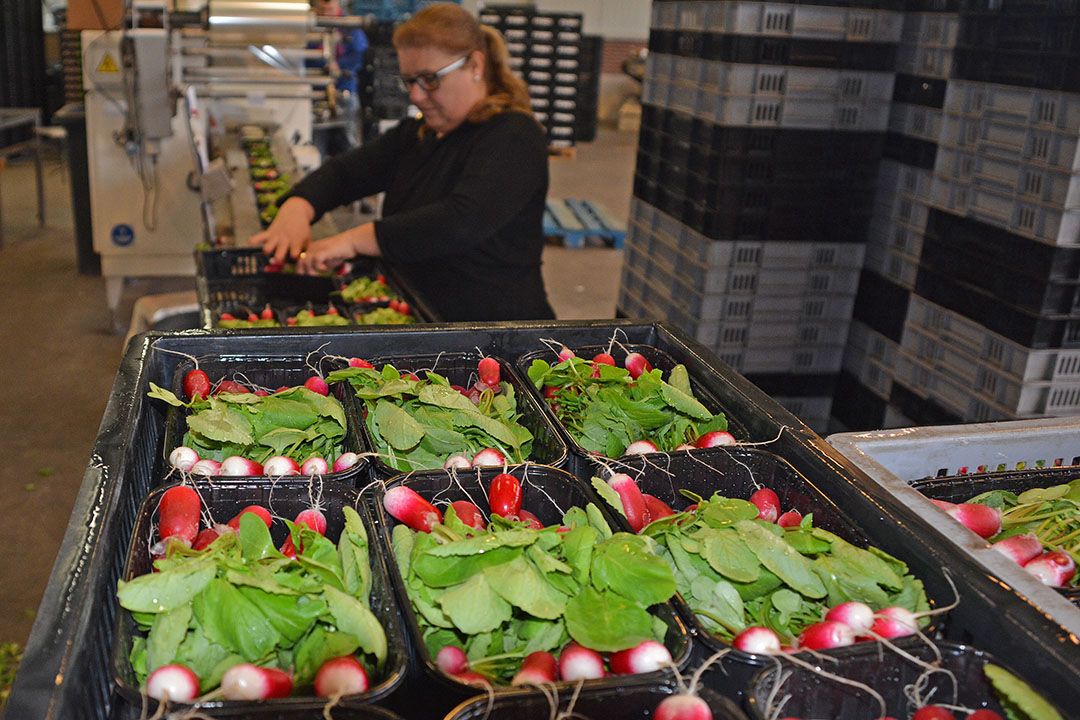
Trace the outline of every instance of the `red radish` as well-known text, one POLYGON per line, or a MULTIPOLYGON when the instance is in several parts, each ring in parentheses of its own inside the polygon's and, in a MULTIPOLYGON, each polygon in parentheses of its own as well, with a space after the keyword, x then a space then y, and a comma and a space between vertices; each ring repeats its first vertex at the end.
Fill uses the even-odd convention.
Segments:
POLYGON ((212 386, 208 376, 203 370, 197 369, 193 369, 186 373, 183 380, 183 389, 186 396, 189 400, 194 400, 196 396, 203 398, 210 397, 212 386))
POLYGON ((790 510, 780 515, 776 522, 780 527, 789 528, 798 528, 802 522, 803 516, 796 510, 790 510))
POLYGON ((844 623, 826 620, 812 625, 804 629, 803 633, 798 637, 798 647, 813 650, 825 650, 849 646, 855 642, 855 633, 853 629, 844 623))
POLYGON ((940 508, 944 510, 952 517, 969 529, 984 538, 990 538, 1001 531, 1001 512, 995 508, 977 503, 970 503, 952 504, 941 501, 932 501, 940 508))
POLYGON ((323 457, 313 456, 304 461, 300 468, 301 474, 305 476, 320 475, 324 475, 328 473, 330 469, 328 463, 323 457))
POLYGON ((237 382, 230 380, 224 380, 217 386, 217 394, 246 394, 250 392, 248 388, 237 382))
POLYGON ((516 519, 525 523, 530 528, 540 530, 544 529, 544 526, 541 520, 535 515, 529 511, 522 508, 517 515, 516 519))
POLYGON ((163 701, 190 702, 199 696, 200 683, 198 678, 192 670, 183 664, 170 664, 157 667, 148 677, 146 683, 146 692, 149 697, 163 701))
POLYGON ((487 388, 494 389, 498 388, 500 384, 501 369, 498 361, 491 357, 485 357, 478 362, 477 370, 480 382, 484 384, 487 388))
POLYGON ((627 355, 624 361, 624 366, 629 372, 631 378, 635 380, 643 374, 652 370, 652 366, 644 356, 639 353, 633 352, 627 355))
POLYGON ((776 654, 781 652, 782 644, 778 635, 771 629, 760 626, 751 626, 734 637, 732 644, 737 650, 754 654, 776 654))
POLYGON ((707 703, 699 697, 687 694, 671 695, 660 702, 652 716, 653 720, 713 720, 713 714, 707 703))
POLYGON ((401 379, 404 379, 416 382, 420 380, 419 376, 414 373, 408 372, 402 372, 400 375, 401 379))
POLYGON ((489 487, 489 504, 491 513, 507 518, 516 517, 521 509, 522 497, 522 489, 519 480, 511 475, 504 473, 496 476, 492 481, 489 487))
POLYGON ((733 435, 726 431, 717 430, 708 432, 700 436, 695 443, 696 448, 709 448, 725 446, 736 445, 737 441, 733 435))
POLYGON ((544 651, 536 651, 526 656, 518 673, 512 678, 511 685, 540 685, 555 682, 558 676, 558 663, 556 659, 551 653, 544 651))
POLYGON ((891 606, 878 611, 871 631, 874 635, 888 639, 893 639, 913 635, 916 631, 918 624, 916 615, 905 608, 897 606, 891 606))
POLYGON ((480 399, 480 390, 473 388, 468 390, 465 394, 468 399, 475 405, 479 405, 480 399))
POLYGON ((1028 533, 1009 537, 991 544, 991 548, 1010 558, 1019 565, 1023 565, 1043 553, 1043 544, 1036 535, 1028 533))
POLYGON ((455 679, 463 683, 475 686, 484 687, 491 687, 491 683, 489 679, 480 674, 470 670, 468 670, 452 675, 455 679))
POLYGON ((399 304, 397 310, 400 314, 407 315, 411 314, 411 308, 407 301, 402 300, 399 304))
POLYGON ((955 715, 947 709, 943 707, 935 705, 927 705, 915 711, 912 716, 912 720, 956 720, 955 715))
POLYGON ((1002 716, 996 712, 988 709, 980 709, 967 716, 966 720, 1003 720, 1002 716))
POLYGON ((274 318, 274 313, 272 309, 269 304, 266 304, 262 310, 260 314, 260 318, 264 320, 270 320, 274 318))
POLYGON ((484 448, 474 455, 471 462, 472 467, 502 467, 506 465, 506 459, 502 452, 493 448, 484 448))
POLYGON ((472 464, 466 456, 461 453, 450 455, 445 462, 443 467, 448 470, 453 469, 468 469, 472 467, 472 464))
POLYGON ((234 320, 236 319, 234 315, 228 312, 222 312, 219 316, 219 320, 228 321, 234 320))
POLYGON ((441 671, 450 675, 458 675, 468 670, 469 663, 466 655, 461 648, 453 645, 447 645, 440 649, 436 656, 436 664, 441 671))
POLYGON ((335 316, 339 314, 339 312, 335 306, 330 305, 327 309, 326 314, 329 315, 335 315, 335 316))
POLYGON ((677 452, 680 451, 685 451, 697 449, 695 446, 687 443, 682 443, 673 450, 677 452))
POLYGON ((268 391, 261 389, 257 390, 253 393, 253 394, 258 397, 267 397, 271 394, 268 391))
POLYGON ((571 641, 562 650, 559 657, 559 676, 562 681, 573 681, 581 679, 594 679, 603 678, 606 674, 602 656, 596 651, 586 648, 575 642, 571 641))
POLYGON ((217 476, 220 472, 220 463, 211 459, 201 459, 193 465, 190 471, 191 475, 212 476, 217 476))
POLYGON ((286 539, 279 552, 286 557, 292 559, 296 559, 297 555, 296 548, 290 535, 286 539))
POLYGON ((316 674, 314 680, 314 689, 317 696, 329 698, 362 693, 367 691, 369 687, 369 681, 367 673, 363 665, 352 655, 333 658, 324 662, 316 674))
POLYGON ((442 522, 442 515, 439 510, 413 490, 405 486, 399 485, 386 491, 383 500, 384 507, 391 516, 416 531, 429 532, 434 525, 442 522))
POLYGON ((653 522, 662 518, 675 514, 674 509, 658 498, 652 495, 643 493, 642 496, 644 498, 650 522, 653 522))
POLYGON ((315 508, 309 508, 298 513, 293 524, 302 525, 314 531, 320 535, 325 535, 327 527, 327 521, 325 516, 322 512, 315 508))
POLYGON ((241 663, 230 668, 224 673, 221 683, 222 696, 228 700, 261 700, 286 697, 291 694, 293 686, 291 675, 279 669, 260 667, 250 663, 241 663))
POLYGON ((300 474, 300 466, 291 458, 284 456, 274 456, 266 460, 263 466, 263 474, 267 476, 277 477, 282 476, 291 476, 300 474))
POLYGON ((324 396, 329 396, 329 387, 325 380, 321 377, 316 375, 309 378, 304 382, 304 387, 311 391, 324 396))
POLYGON ((597 365, 617 366, 614 357, 608 353, 599 353, 593 357, 592 362, 597 365))
POLYGON ((619 496, 623 506, 623 510, 629 524, 634 532, 638 532, 650 523, 650 519, 646 502, 636 482, 628 475, 621 473, 616 473, 609 478, 608 484, 619 496))
POLYGON ((486 526, 485 518, 482 513, 476 505, 467 501, 455 501, 450 504, 457 516, 465 525, 478 530, 483 530, 486 526))
POLYGON ((875 624, 875 617, 873 609, 864 603, 855 601, 849 601, 837 605, 827 611, 825 620, 840 622, 850 627, 857 636, 864 636, 869 634, 875 624))
POLYGON ((205 549, 221 536, 221 534, 217 527, 212 527, 204 529, 198 533, 191 545, 192 549, 197 551, 205 549))
POLYGON ((258 505, 249 505, 241 510, 236 516, 228 521, 227 525, 235 530, 239 530, 240 520, 243 515, 248 513, 253 514, 260 518, 266 525, 269 529, 273 522, 271 514, 266 508, 258 505))
POLYGON ((768 488, 760 488, 750 496, 749 502, 755 505, 759 511, 758 518, 767 522, 773 523, 777 521, 779 515, 780 505, 780 501, 778 495, 772 490, 768 488))
POLYGON ((369 362, 361 358, 353 357, 348 360, 348 367, 361 368, 372 369, 374 366, 369 362))
POLYGON ((564 345, 561 345, 558 353, 557 354, 557 358, 559 362, 564 362, 577 356, 571 349, 564 345))
POLYGON ((669 651, 663 644, 653 640, 647 640, 632 648, 616 652, 610 655, 609 664, 612 674, 634 674, 645 673, 667 668, 673 665, 672 657, 669 651))
POLYGON ((652 453, 659 452, 658 446, 650 440, 646 439, 642 439, 634 442, 627 446, 624 452, 624 455, 630 455, 652 453))
POLYGON ((561 389, 557 386, 544 386, 542 391, 545 399, 550 400, 554 399, 555 395, 561 389))
POLYGON ((172 451, 169 456, 169 462, 172 467, 183 472, 190 472, 192 468, 200 459, 197 453, 192 449, 185 446, 179 446, 172 451))
POLYGON ((351 468, 359 462, 360 458, 358 454, 354 452, 349 451, 341 454, 334 462, 332 467, 333 473, 342 472, 351 468))
POLYGON ((178 538, 190 546, 198 533, 198 529, 201 506, 201 501, 197 492, 191 487, 182 485, 171 488, 164 493, 161 499, 158 510, 158 525, 159 535, 162 540, 170 538, 178 538))
POLYGON ((247 319, 248 322, 253 323, 257 322, 260 317, 253 312, 249 312, 247 319))
POLYGON ((222 461, 219 471, 220 475, 233 477, 258 476, 263 474, 263 469, 260 464, 252 460, 238 456, 231 456, 222 461))
POLYGON ((1076 563, 1069 554, 1059 551, 1051 551, 1043 554, 1030 561, 1023 566, 1025 570, 1032 574, 1043 583, 1055 587, 1063 587, 1072 579, 1076 572, 1076 563))
POLYGON ((296 317, 287 317, 286 322, 287 326, 294 326, 296 325, 298 321, 296 317))

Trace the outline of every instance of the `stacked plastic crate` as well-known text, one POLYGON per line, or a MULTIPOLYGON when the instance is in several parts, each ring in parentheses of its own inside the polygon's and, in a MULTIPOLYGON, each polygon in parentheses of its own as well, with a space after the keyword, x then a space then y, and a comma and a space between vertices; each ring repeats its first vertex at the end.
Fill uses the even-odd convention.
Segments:
POLYGON ((912 41, 917 67, 899 71, 891 130, 899 135, 889 146, 904 149, 883 163, 863 279, 838 399, 833 411, 843 426, 860 428, 1080 413, 1080 153, 1080 2, 963 4, 953 13, 908 13, 904 42, 912 41), (940 67, 925 57, 932 48, 953 49, 956 58, 940 67), (912 91, 901 97, 901 77, 912 70, 920 74, 907 83, 912 91))
POLYGON ((512 68, 526 81, 535 116, 547 130, 550 147, 567 149, 575 144, 577 123, 581 113, 579 91, 583 41, 582 36, 583 16, 579 13, 543 12, 529 6, 484 6, 479 15, 480 22, 499 29, 506 40, 512 68))
POLYGON ((660 317, 679 325, 814 426, 824 427, 842 359, 857 288, 893 91, 895 58, 903 18, 899 12, 871 7, 745 2, 654 2, 633 202, 618 308, 627 315, 660 317))
POLYGON ((360 85, 361 111, 365 138, 377 136, 380 121, 401 119, 406 113, 410 104, 408 94, 402 90, 398 82, 399 70, 397 55, 392 43, 393 32, 396 25, 394 21, 379 21, 366 29, 370 45, 365 57, 365 64, 360 85))

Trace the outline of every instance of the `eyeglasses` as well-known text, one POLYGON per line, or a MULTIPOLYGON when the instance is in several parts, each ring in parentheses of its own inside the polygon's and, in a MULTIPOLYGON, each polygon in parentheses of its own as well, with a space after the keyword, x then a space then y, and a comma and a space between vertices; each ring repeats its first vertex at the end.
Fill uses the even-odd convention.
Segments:
POLYGON ((406 94, 414 83, 427 93, 434 92, 440 87, 442 78, 463 66, 468 59, 467 55, 433 72, 425 72, 414 75, 399 75, 397 79, 399 87, 406 94))

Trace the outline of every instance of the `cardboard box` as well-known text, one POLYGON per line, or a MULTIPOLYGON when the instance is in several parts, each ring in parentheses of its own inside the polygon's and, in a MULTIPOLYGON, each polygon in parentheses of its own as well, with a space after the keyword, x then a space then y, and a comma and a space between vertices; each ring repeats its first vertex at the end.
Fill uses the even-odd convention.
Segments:
POLYGON ((87 30, 91 29, 108 30, 119 30, 123 21, 124 5, 124 0, 68 0, 66 28, 70 30, 87 30))

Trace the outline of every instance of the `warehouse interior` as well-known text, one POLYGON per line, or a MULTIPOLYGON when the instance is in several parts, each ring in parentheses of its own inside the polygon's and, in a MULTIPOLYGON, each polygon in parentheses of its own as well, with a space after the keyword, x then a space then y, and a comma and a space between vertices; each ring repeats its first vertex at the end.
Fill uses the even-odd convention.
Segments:
MULTIPOLYGON (((679 466, 674 446, 636 470, 638 483, 654 469, 672 491, 676 468, 707 467, 722 485, 746 470, 758 490, 758 450, 790 469, 797 486, 778 500, 859 545, 877 545, 919 574, 932 607, 944 607, 958 581, 961 607, 928 632, 958 659, 984 648, 1051 702, 1026 718, 1067 717, 1076 704, 1079 642, 1080 422, 1080 0, 947 0, 909 3, 700 0, 457 0, 457 4, 503 34, 549 142, 543 281, 557 320, 662 323, 669 353, 692 369, 686 387, 727 412, 730 436, 748 455, 700 455, 679 466), (1034 557, 1073 563, 1056 584, 1003 559, 990 545, 1026 530, 1043 540, 1034 557), (994 491, 995 532, 981 533, 938 501, 961 502, 994 491), (1042 678, 1021 660, 1037 647, 1058 664, 1042 678), (1039 522, 1009 530, 1009 514, 1041 502, 1039 522), (1016 637, 997 636, 984 619, 1000 610, 1016 637), (729 408, 748 397, 762 405, 747 418, 729 408), (573 56, 573 81, 546 71, 573 56), (578 109, 560 120, 559 97, 578 109)), ((0 502, 11 511, 0 536, 12 550, 0 560, 0 718, 14 684, 16 716, 135 718, 140 711, 114 687, 75 683, 58 670, 54 689, 41 681, 53 663, 92 664, 102 648, 72 638, 51 598, 71 598, 106 561, 72 541, 122 503, 128 477, 109 479, 112 459, 94 454, 117 431, 105 410, 132 378, 116 375, 130 339, 145 330, 182 333, 224 328, 222 312, 249 306, 206 291, 207 259, 271 223, 253 173, 238 180, 234 155, 247 144, 238 127, 267 127, 267 144, 295 177, 320 164, 315 138, 353 121, 367 138, 388 131, 414 108, 395 86, 399 61, 389 41, 394 27, 426 4, 415 0, 340 0, 344 19, 324 20, 303 0, 13 0, 0 14, 0 297, 10 309, 0 324, 7 345, 0 371, 13 385, 0 421, 0 502), (370 41, 355 121, 339 120, 331 75, 295 70, 293 59, 353 26, 365 26, 370 41), (233 39, 261 65, 306 77, 285 92, 260 75, 238 90, 243 71, 213 66, 233 39), (159 125, 149 146, 125 125, 131 105, 159 125), (139 26, 163 10, 177 24, 170 30, 139 26), (24 650, 42 666, 15 680, 24 650), (198 35, 195 64, 176 47, 198 35), (152 111, 170 86, 166 113, 152 111), (141 40, 124 46, 118 26, 141 40)), ((704 674, 700 693, 717 719, 780 718, 783 705, 854 720, 864 716, 794 689, 796 681, 841 686, 815 674, 794 679, 781 706, 752 679, 740 655, 704 674)), ((684 674, 708 662, 716 643, 688 606, 674 605, 688 629, 684 674)), ((965 667, 974 691, 951 703, 958 713, 1007 707, 999 686, 965 667)), ((316 238, 378 218, 378 197, 330 212, 316 238)), ((874 676, 892 715, 915 718, 928 698, 874 676)), ((429 717, 406 698, 413 682, 428 691, 422 672, 374 703, 392 717, 429 717)), ((546 697, 500 699, 491 717, 549 717, 546 697)), ((666 673, 619 695, 652 708, 677 685, 666 673)), ((571 440, 564 470, 589 484, 588 454, 571 440)), ((583 693, 585 717, 610 717, 606 696, 583 693)), ((437 718, 463 697, 457 684, 437 718)), ((141 423, 154 415, 135 399, 141 423)))

